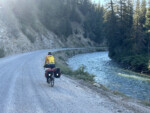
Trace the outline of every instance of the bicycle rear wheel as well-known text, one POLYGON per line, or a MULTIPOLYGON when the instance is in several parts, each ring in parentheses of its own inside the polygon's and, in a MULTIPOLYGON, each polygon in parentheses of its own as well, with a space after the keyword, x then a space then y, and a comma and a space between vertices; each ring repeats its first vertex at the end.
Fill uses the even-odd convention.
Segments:
POLYGON ((51 81, 50 85, 51 83, 51 87, 55 86, 54 85, 54 78, 52 78, 51 81))

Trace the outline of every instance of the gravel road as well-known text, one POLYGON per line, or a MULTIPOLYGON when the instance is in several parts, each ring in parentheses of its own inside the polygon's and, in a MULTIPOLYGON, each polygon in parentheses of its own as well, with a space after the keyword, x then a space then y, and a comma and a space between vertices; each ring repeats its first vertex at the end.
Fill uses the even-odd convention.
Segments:
MULTIPOLYGON (((2 58, 0 60, 0 113, 115 113, 119 112, 128 113, 150 113, 150 108, 135 103, 130 101, 128 102, 123 102, 122 98, 118 98, 117 101, 118 102, 114 101, 103 94, 100 94, 85 86, 83 86, 76 80, 71 79, 63 76, 59 79, 55 79, 55 85, 53 88, 49 87, 44 76, 44 71, 43 66, 45 57, 47 54, 48 50, 37 51, 28 53, 20 54, 8 57, 2 58)), ((56 50, 50 50, 53 51, 58 51, 56 50)))

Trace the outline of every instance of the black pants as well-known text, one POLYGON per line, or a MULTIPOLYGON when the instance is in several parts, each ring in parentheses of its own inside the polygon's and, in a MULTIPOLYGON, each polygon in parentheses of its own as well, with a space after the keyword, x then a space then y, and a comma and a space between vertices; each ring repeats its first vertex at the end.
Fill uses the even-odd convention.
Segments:
POLYGON ((55 68, 55 64, 47 64, 46 63, 45 68, 55 68))

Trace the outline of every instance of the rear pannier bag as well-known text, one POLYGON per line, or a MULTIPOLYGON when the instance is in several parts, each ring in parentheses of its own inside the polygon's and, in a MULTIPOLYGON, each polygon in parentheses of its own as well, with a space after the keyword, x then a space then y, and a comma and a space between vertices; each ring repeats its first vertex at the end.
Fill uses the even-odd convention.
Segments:
POLYGON ((60 78, 61 74, 60 68, 56 68, 56 70, 54 72, 54 77, 56 78, 60 78))
POLYGON ((47 71, 46 77, 49 78, 53 75, 53 71, 49 71, 48 73, 47 71))

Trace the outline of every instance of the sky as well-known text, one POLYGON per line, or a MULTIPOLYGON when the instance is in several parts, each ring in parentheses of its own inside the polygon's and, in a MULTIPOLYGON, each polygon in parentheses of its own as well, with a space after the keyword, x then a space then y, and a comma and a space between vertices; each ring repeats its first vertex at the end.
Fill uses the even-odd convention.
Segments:
MULTIPOLYGON (((106 0, 91 0, 92 2, 99 3, 99 1, 100 1, 101 4, 103 4, 107 1, 109 0, 106 0)), ((148 2, 150 0, 145 0, 148 2)), ((140 0, 141 2, 143 1, 141 0, 140 0)))
POLYGON ((101 4, 104 4, 106 0, 97 0, 92 0, 92 2, 99 3, 99 1, 100 1, 101 4))

